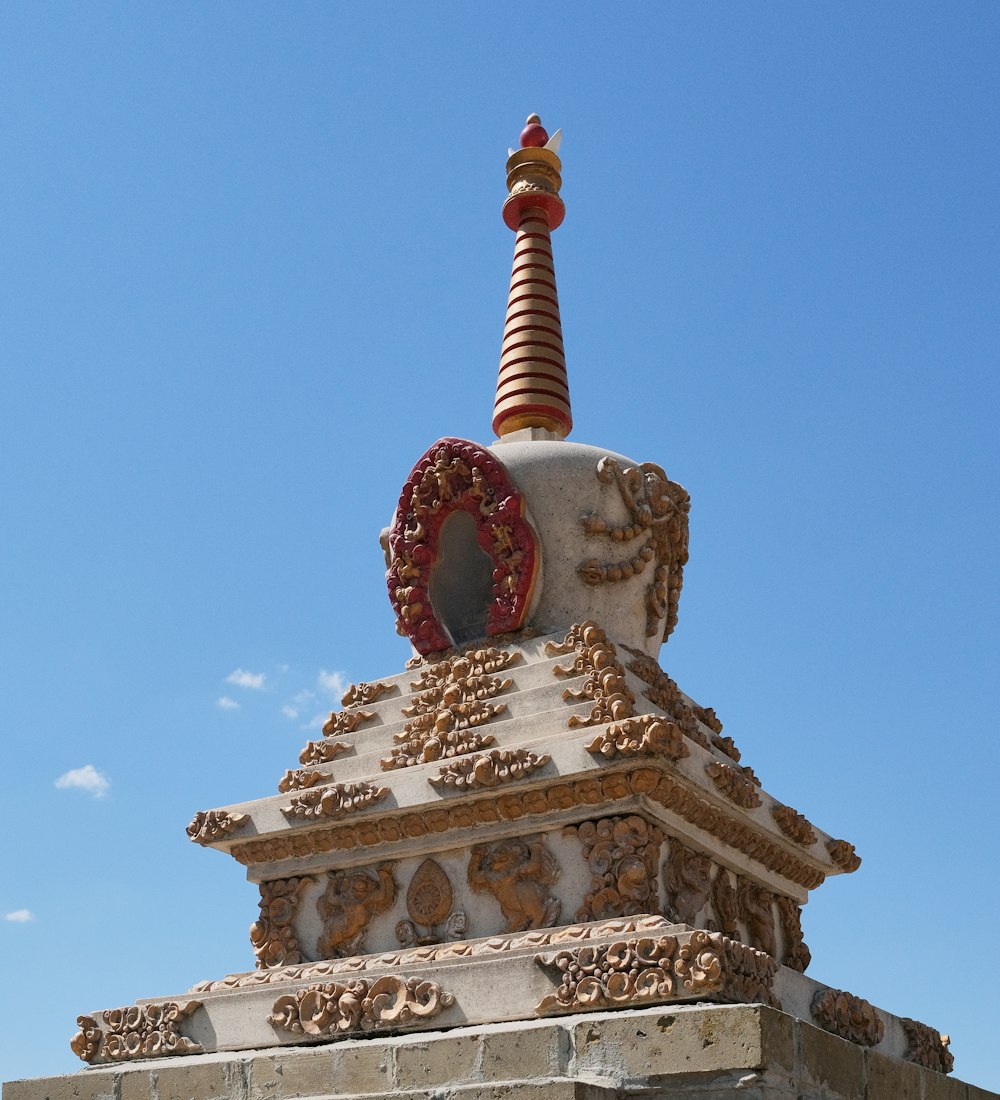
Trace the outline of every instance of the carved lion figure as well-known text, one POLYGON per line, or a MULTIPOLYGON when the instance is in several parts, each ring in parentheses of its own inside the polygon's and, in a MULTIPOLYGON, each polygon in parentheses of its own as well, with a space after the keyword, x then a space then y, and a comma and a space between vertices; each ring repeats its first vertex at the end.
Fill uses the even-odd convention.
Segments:
POLYGON ((363 870, 331 872, 326 889, 317 906, 318 913, 324 922, 324 931, 318 942, 317 951, 321 958, 345 957, 360 953, 365 935, 372 919, 390 908, 395 902, 397 889, 391 865, 387 864, 377 868, 377 877, 363 870))
POLYGON ((558 921, 561 910, 561 902, 549 893, 548 888, 558 879, 559 867, 554 857, 542 842, 513 838, 491 845, 478 845, 473 848, 468 871, 468 880, 472 889, 478 892, 491 892, 499 903, 507 924, 507 931, 514 932, 552 926, 558 921))

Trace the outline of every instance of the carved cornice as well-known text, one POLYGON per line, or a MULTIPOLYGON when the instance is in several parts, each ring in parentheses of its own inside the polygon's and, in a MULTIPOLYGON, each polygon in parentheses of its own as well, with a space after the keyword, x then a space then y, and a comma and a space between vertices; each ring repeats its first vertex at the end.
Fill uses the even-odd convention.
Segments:
MULTIPOLYGON (((376 682, 366 683, 362 682, 355 685, 351 685, 344 694, 341 701, 344 708, 352 708, 371 705, 384 696, 399 690, 395 685, 384 682, 376 682)), ((334 721, 336 716, 332 713, 327 725, 334 721)), ((361 716, 360 722, 372 716, 361 716)), ((334 732, 341 732, 334 728, 334 732)))
POLYGON ((715 995, 720 1000, 739 1003, 761 1002, 780 1008, 773 990, 773 978, 778 968, 774 960, 758 951, 718 934, 695 930, 684 942, 672 935, 634 938, 595 948, 581 947, 535 958, 539 966, 562 975, 559 987, 536 1006, 535 1013, 540 1016, 628 1007, 715 995))
POLYGON ((771 807, 771 815, 785 836, 804 847, 810 847, 817 841, 817 835, 813 826, 804 816, 788 806, 780 804, 776 804, 771 807))
POLYGON ((302 891, 307 884, 313 880, 312 876, 299 876, 260 883, 259 919, 250 927, 250 938, 258 969, 300 963, 302 959, 293 926, 293 922, 302 891))
POLYGON ((885 1029, 884 1024, 873 1005, 867 1001, 845 991, 834 989, 827 989, 816 993, 811 1006, 811 1012, 814 1019, 822 1028, 842 1038, 863 1046, 874 1047, 882 1041, 885 1029))
POLYGON ((597 479, 606 484, 615 483, 629 515, 629 522, 621 526, 611 525, 593 512, 580 521, 587 536, 602 536, 623 547, 641 538, 642 544, 628 560, 602 563, 595 559, 584 561, 576 570, 585 583, 594 587, 624 581, 642 573, 652 564, 652 575, 647 585, 645 601, 647 614, 646 633, 650 638, 659 635, 665 642, 676 624, 679 597, 683 581, 683 569, 688 557, 688 515, 691 499, 684 488, 668 479, 662 468, 652 463, 623 467, 612 457, 606 456, 597 463, 597 479))
POLYGON ((719 791, 734 804, 745 809, 752 809, 760 806, 762 802, 759 792, 760 782, 753 773, 752 769, 717 761, 707 764, 705 770, 719 791))
MULTIPOLYGON (((322 728, 323 737, 353 734, 362 725, 373 720, 377 717, 376 712, 356 711, 341 711, 330 713, 329 717, 322 728)), ((383 689, 388 690, 387 685, 381 684, 368 685, 362 684, 355 688, 351 688, 349 692, 364 689, 375 692, 377 688, 379 694, 383 693, 383 689)))
POLYGON ((949 1050, 950 1037, 939 1032, 927 1025, 910 1018, 901 1018, 900 1021, 907 1036, 908 1048, 904 1058, 928 1069, 943 1073, 950 1073, 954 1066, 954 1057, 949 1050))
POLYGON ((330 778, 326 773, 304 769, 287 770, 279 782, 278 787, 278 793, 284 793, 296 790, 305 790, 325 781, 330 778))
POLYGON ((611 759, 620 757, 641 755, 660 756, 676 761, 689 755, 681 729, 673 722, 654 715, 642 715, 609 725, 586 747, 589 753, 611 759))
POLYGON ((846 873, 855 872, 861 865, 861 857, 857 855, 853 844, 841 839, 827 841, 826 847, 831 860, 846 873))
POLYGON ((179 1033, 179 1024, 199 1007, 202 1002, 192 1001, 182 1004, 171 1001, 130 1006, 104 1011, 100 1014, 104 1023, 103 1032, 94 1017, 86 1016, 77 1017, 81 1030, 71 1041, 71 1049, 83 1060, 91 1063, 96 1060, 118 1062, 129 1060, 202 1053, 202 1046, 179 1033))
POLYGON ((235 845, 229 854, 245 865, 397 842, 408 837, 417 837, 569 809, 575 806, 600 806, 636 795, 645 795, 776 873, 810 890, 823 883, 824 873, 783 848, 780 844, 730 816, 656 768, 643 768, 625 772, 600 773, 592 778, 476 799, 475 801, 330 829, 317 829, 291 835, 250 841, 235 845))
POLYGON ((197 813, 186 829, 187 834, 193 842, 203 845, 209 844, 222 838, 237 829, 249 820, 248 815, 240 813, 232 813, 221 810, 211 810, 197 813))
POLYGON ((330 762, 342 753, 348 750, 351 746, 343 742, 328 740, 309 741, 300 753, 299 760, 302 765, 314 765, 330 762))
POLYGON ((267 1021, 276 1028, 295 1034, 328 1039, 379 1029, 395 1028, 435 1017, 455 1003, 454 995, 432 981, 385 975, 373 982, 361 979, 346 982, 313 985, 276 1000, 267 1021))
POLYGON ((547 754, 539 755, 523 748, 509 749, 494 749, 484 754, 471 757, 464 757, 450 762, 441 768, 437 776, 429 777, 429 781, 433 786, 453 788, 459 790, 495 787, 524 778, 545 765, 552 758, 547 754))
POLYGON ((377 786, 368 782, 349 782, 308 789, 293 798, 287 807, 281 807, 281 811, 287 818, 334 818, 363 809, 384 798, 389 792, 389 788, 377 786))

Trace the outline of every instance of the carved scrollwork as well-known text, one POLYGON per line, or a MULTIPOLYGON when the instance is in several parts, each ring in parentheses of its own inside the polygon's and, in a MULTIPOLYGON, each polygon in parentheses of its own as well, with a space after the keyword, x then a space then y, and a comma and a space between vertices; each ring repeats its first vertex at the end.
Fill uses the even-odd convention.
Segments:
POLYGON ((384 798, 389 792, 389 788, 377 786, 368 782, 348 782, 310 788, 294 797, 289 805, 280 809, 287 818, 336 818, 367 807, 384 798))
POLYGON ((639 549, 626 561, 603 563, 593 558, 582 563, 577 571, 586 584, 593 586, 624 581, 642 573, 652 564, 652 575, 646 590, 647 636, 659 635, 666 641, 676 624, 679 597, 683 581, 683 569, 688 557, 688 515, 691 499, 683 487, 669 480, 661 467, 651 463, 624 467, 608 455, 598 462, 597 479, 606 484, 614 483, 629 514, 629 524, 615 526, 593 513, 583 517, 581 521, 587 536, 603 536, 622 546, 642 540, 639 549))
POLYGON ((202 845, 206 845, 220 839, 237 829, 249 820, 248 815, 240 813, 232 813, 221 810, 199 811, 185 830, 192 841, 202 845))
POLYGON ((278 793, 286 793, 290 791, 309 789, 329 779, 325 773, 306 769, 298 769, 296 770, 287 770, 279 781, 278 788, 278 793))
POLYGON ((545 765, 552 758, 547 754, 539 755, 523 748, 509 749, 494 749, 481 755, 457 759, 442 767, 437 776, 429 778, 430 784, 462 790, 497 786, 524 778, 545 765))
POLYGON ((782 964, 796 971, 805 972, 811 960, 811 953, 803 938, 801 923, 801 908, 793 899, 777 894, 776 902, 782 933, 783 948, 781 960, 782 964))
POLYGON ((577 920, 596 920, 659 910, 658 881, 660 849, 663 838, 662 830, 636 815, 604 818, 564 829, 564 835, 578 838, 592 875, 591 888, 576 916, 577 920))
POLYGON ((655 715, 641 715, 608 725, 586 748, 589 753, 611 759, 626 756, 660 756, 676 761, 688 755, 682 732, 675 723, 655 715))
POLYGON ((738 879, 737 894, 737 908, 743 922, 747 927, 751 942, 754 946, 773 958, 777 956, 776 937, 773 907, 774 895, 765 888, 747 879, 738 879))
POLYGON ((545 997, 535 1009, 537 1016, 659 1003, 677 999, 718 995, 725 1000, 777 1004, 773 989, 773 977, 778 965, 760 953, 715 933, 693 931, 684 942, 672 935, 643 937, 595 947, 586 946, 535 957, 538 965, 561 974, 561 982, 555 992, 545 997))
POLYGON ((298 876, 289 878, 274 880, 260 884, 259 919, 250 927, 250 939, 256 958, 257 969, 295 964, 303 961, 292 924, 303 889, 312 880, 312 876, 298 876))
POLYGON ((317 905, 319 915, 323 921, 323 932, 318 942, 317 953, 324 958, 334 958, 360 954, 365 936, 372 920, 392 907, 396 898, 397 889, 391 863, 377 867, 375 875, 363 870, 342 870, 330 872, 326 888, 317 905))
POLYGON ((745 767, 716 760, 706 765, 706 772, 720 792, 734 804, 745 809, 752 809, 760 806, 762 802, 759 791, 760 783, 750 767, 745 767))
POLYGON ((513 838, 490 845, 477 845, 472 850, 468 871, 469 885, 475 892, 491 892, 498 902, 510 932, 548 927, 557 923, 561 912, 561 902, 548 891, 559 877, 559 866, 554 856, 541 841, 513 838))
POLYGON ((300 753, 299 760, 302 765, 314 765, 330 762, 342 753, 348 751, 351 746, 344 742, 329 740, 317 740, 308 742, 300 753))
POLYGON ((688 848, 675 838, 671 837, 664 875, 667 899, 664 909, 667 916, 678 923, 694 924, 697 916, 707 902, 710 890, 711 859, 706 855, 688 848))
POLYGON ((397 630, 408 637, 422 655, 447 649, 452 640, 436 616, 429 597, 430 575, 438 556, 438 538, 445 520, 453 513, 464 510, 476 523, 478 545, 493 561, 493 597, 487 610, 486 631, 491 637, 520 629, 529 609, 540 562, 536 536, 526 518, 526 503, 497 457, 473 442, 452 438, 439 439, 418 461, 402 490, 388 537, 388 566, 386 577, 390 599, 397 615, 397 630))
POLYGON ((356 1032, 393 1028, 434 1017, 455 1003, 454 995, 434 982, 415 978, 384 976, 372 982, 361 979, 346 982, 313 985, 276 1000, 267 1021, 275 1027, 294 1034, 315 1038, 332 1038, 356 1032))
POLYGON ((842 990, 827 989, 816 993, 811 1006, 812 1016, 822 1028, 842 1038, 863 1046, 874 1047, 884 1039, 884 1024, 874 1006, 865 1000, 842 990))
POLYGON ((585 676, 585 681, 579 690, 565 689, 562 697, 568 702, 593 701, 594 706, 589 716, 584 718, 574 715, 567 720, 571 729, 622 720, 633 716, 635 698, 625 681, 625 671, 618 659, 615 647, 598 623, 589 620, 571 627, 563 643, 547 643, 545 649, 546 655, 553 656, 574 653, 572 664, 553 667, 553 674, 561 678, 585 676))
POLYGON ((910 1018, 900 1018, 908 1043, 908 1048, 904 1058, 928 1069, 943 1073, 950 1073, 954 1066, 954 1057, 949 1050, 950 1037, 937 1031, 929 1026, 910 1018))
MULTIPOLYGON (((322 729, 324 737, 353 734, 361 725, 373 721, 377 716, 375 712, 357 711, 347 711, 331 712, 322 729)), ((383 689, 389 690, 385 684, 366 685, 362 684, 356 688, 352 687, 348 693, 364 689, 373 692, 377 689, 380 695, 383 689)))
POLYGON ((92 1062, 99 1056, 104 1060, 116 1062, 138 1059, 204 1053, 201 1045, 180 1034, 178 1025, 200 1007, 201 1001, 190 1001, 184 1004, 171 1001, 104 1010, 101 1014, 104 1024, 103 1034, 93 1017, 85 1016, 77 1018, 81 1029, 71 1042, 72 1049, 85 1061, 92 1062))
MULTIPOLYGON (((366 683, 362 682, 349 687, 341 698, 342 706, 349 709, 373 704, 379 699, 398 690, 395 685, 384 682, 376 682, 366 683)), ((360 715, 357 723, 342 731, 336 728, 339 716, 332 713, 326 725, 332 725, 331 733, 348 732, 353 732, 361 722, 372 719, 373 715, 360 715)), ((324 726, 324 734, 328 735, 324 726)))
POLYGON ((855 871, 860 867, 862 860, 856 853, 854 845, 841 839, 827 841, 826 847, 831 860, 845 872, 850 873, 855 871))
POLYGON ((686 697, 680 690, 676 683, 660 666, 657 661, 640 650, 624 646, 633 658, 627 666, 628 670, 649 685, 645 697, 675 721, 686 735, 708 748, 708 739, 701 731, 700 724, 707 726, 712 732, 713 744, 721 741, 722 724, 712 708, 702 708, 686 697))
POLYGON ((494 647, 467 648, 450 658, 437 661, 422 671, 418 679, 410 684, 414 692, 424 692, 430 690, 442 690, 449 681, 457 678, 490 675, 500 672, 522 660, 521 654, 516 650, 505 650, 494 647))
POLYGON ((788 806, 780 804, 776 804, 771 807, 771 815, 785 836, 804 847, 808 847, 816 842, 817 835, 812 825, 804 816, 788 806))

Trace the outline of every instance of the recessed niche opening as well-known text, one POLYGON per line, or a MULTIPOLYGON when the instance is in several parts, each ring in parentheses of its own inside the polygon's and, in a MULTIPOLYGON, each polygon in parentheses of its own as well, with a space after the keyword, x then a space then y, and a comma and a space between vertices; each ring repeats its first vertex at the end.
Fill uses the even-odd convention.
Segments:
POLYGON ((493 599, 493 563, 490 557, 478 544, 476 523, 468 512, 459 509, 446 518, 439 532, 437 560, 431 572, 428 589, 431 605, 438 620, 456 645, 486 637, 488 608, 493 599))

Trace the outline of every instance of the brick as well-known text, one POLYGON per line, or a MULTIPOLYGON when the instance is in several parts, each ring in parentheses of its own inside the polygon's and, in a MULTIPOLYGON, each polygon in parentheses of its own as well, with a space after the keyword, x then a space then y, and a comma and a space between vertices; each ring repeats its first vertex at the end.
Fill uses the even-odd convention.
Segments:
POLYGON ((291 1098, 323 1095, 334 1091, 335 1083, 333 1055, 329 1047, 282 1050, 269 1055, 254 1058, 247 1063, 248 1100, 283 1100, 291 1098))
POLYGON ((94 1069, 63 1076, 22 1080, 3 1083, 3 1100, 112 1100, 114 1092, 114 1079, 117 1069, 94 1069))
POLYGON ((921 1100, 922 1075, 927 1072, 915 1064, 887 1056, 873 1050, 866 1051, 868 1088, 865 1094, 866 1100, 921 1100))
POLYGON ((414 1037, 398 1045, 395 1050, 395 1084, 399 1089, 414 1088, 425 1088, 453 1083, 458 1085, 475 1081, 478 1060, 480 1036, 474 1033, 460 1034, 450 1034, 425 1040, 414 1037))
POLYGON ((349 1040, 335 1045, 332 1049, 333 1061, 333 1086, 328 1090, 338 1096, 342 1093, 368 1093, 391 1090, 394 1086, 393 1071, 394 1047, 387 1042, 378 1040, 349 1040))
POLYGON ((486 1030, 482 1033, 480 1046, 479 1075, 484 1081, 507 1081, 558 1076, 566 1072, 569 1060, 570 1042, 568 1033, 555 1022, 539 1026, 520 1025, 486 1030))
MULTIPOLYGON (((232 1063, 232 1059, 207 1061, 200 1058, 179 1060, 174 1066, 159 1065, 150 1069, 154 1092, 162 1100, 228 1100, 232 1096, 230 1067, 226 1063, 232 1063)), ((237 1062, 233 1068, 238 1075, 242 1073, 242 1066, 237 1062)))
POLYGON ((836 1096, 850 1100, 864 1096, 864 1048, 819 1028, 802 1022, 799 1026, 801 1073, 804 1082, 820 1087, 836 1096))

